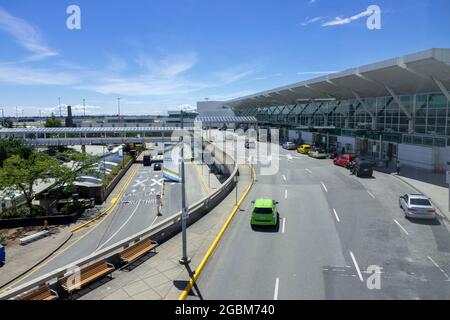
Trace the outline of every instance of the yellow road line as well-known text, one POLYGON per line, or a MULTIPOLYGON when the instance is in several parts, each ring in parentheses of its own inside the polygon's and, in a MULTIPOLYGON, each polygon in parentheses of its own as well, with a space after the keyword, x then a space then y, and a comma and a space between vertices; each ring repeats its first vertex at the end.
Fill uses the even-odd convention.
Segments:
POLYGON ((201 273, 207 262, 217 246, 232 220, 253 186, 254 180, 252 178, 252 182, 246 190, 236 206, 234 208, 232 212, 224 225, 216 238, 210 247, 200 263, 194 274, 190 279, 186 287, 180 295, 178 300, 185 300, 194 285, 198 279, 201 273))
POLYGON ((110 206, 108 207, 102 212, 98 215, 92 219, 70 230, 71 233, 75 233, 86 227, 97 220, 102 217, 113 209, 114 209, 117 204, 118 199, 122 197, 132 179, 139 169, 139 167, 136 167, 132 172, 132 174, 127 178, 126 182, 122 188, 120 190, 118 195, 112 199, 110 206))
POLYGON ((210 194, 210 192, 209 188, 208 188, 203 176, 201 172, 200 174, 200 171, 199 171, 197 163, 193 162, 194 166, 198 176, 199 176, 201 182, 203 187, 207 194, 210 194))
MULTIPOLYGON (((12 284, 0 292, 0 294, 12 288, 19 283, 28 278, 33 274, 45 266, 73 246, 80 241, 98 227, 109 215, 104 215, 105 211, 103 214, 103 219, 100 220, 99 223, 94 226, 87 232, 76 239, 69 245, 65 248, 61 250, 45 262, 35 268, 31 270, 20 278, 18 279, 12 284)), ((139 167, 136 168, 127 179, 124 185, 120 191, 118 197, 120 198, 128 187, 135 175, 139 171, 139 167)), ((112 210, 115 206, 111 207, 112 210)))

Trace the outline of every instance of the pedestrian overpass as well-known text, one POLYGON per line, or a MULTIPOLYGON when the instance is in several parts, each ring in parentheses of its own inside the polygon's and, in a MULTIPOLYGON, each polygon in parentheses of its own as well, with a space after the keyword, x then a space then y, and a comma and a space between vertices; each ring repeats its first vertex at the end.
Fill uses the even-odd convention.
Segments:
POLYGON ((184 132, 193 132, 194 128, 188 127, 182 129, 179 127, 82 127, 78 128, 22 128, 0 129, 0 138, 5 139, 14 138, 23 140, 27 145, 39 147, 40 146, 60 146, 83 145, 99 145, 114 144, 137 143, 171 142, 173 136, 179 136, 184 132))

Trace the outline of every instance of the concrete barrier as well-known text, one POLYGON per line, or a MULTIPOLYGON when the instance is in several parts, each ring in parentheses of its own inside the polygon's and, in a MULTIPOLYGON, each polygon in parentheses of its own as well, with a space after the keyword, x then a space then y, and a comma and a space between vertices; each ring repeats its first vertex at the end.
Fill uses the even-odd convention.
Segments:
MULTIPOLYGON (((110 246, 72 263, 41 276, 33 280, 0 294, 0 300, 13 299, 19 295, 23 294, 43 284, 47 283, 54 289, 58 290, 58 279, 66 275, 69 270, 74 270, 74 266, 81 267, 105 259, 110 263, 116 264, 120 261, 119 254, 125 249, 141 240, 148 239, 162 243, 176 235, 181 231, 181 211, 155 225, 110 246)), ((226 165, 228 171, 232 169, 229 177, 214 193, 195 203, 189 207, 189 217, 187 225, 189 226, 196 222, 227 197, 230 192, 234 189, 236 182, 234 178, 238 173, 238 165, 236 159, 229 155, 219 148, 214 147, 214 152, 216 159, 231 161, 229 165, 226 165)), ((208 146, 209 142, 204 141, 204 146, 208 146)))

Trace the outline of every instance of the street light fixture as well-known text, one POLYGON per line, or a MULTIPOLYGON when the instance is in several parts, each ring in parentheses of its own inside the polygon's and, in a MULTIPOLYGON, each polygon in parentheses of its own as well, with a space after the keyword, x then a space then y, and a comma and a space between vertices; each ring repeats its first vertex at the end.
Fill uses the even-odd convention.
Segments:
POLYGON ((180 138, 181 144, 181 182, 182 214, 182 256, 180 260, 179 259, 180 264, 188 265, 192 260, 187 256, 187 222, 189 215, 186 200, 185 172, 184 153, 184 140, 183 136, 184 122, 184 113, 181 109, 181 134, 180 138))

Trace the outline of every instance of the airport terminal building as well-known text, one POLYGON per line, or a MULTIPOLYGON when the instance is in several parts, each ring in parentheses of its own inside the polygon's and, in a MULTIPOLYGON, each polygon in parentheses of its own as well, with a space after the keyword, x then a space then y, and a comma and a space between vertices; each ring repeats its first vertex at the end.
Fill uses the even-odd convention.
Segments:
MULTIPOLYGON (((228 101, 221 102, 223 109, 231 108, 237 116, 256 116, 260 128, 280 128, 280 139, 324 144, 329 147, 345 148, 347 152, 360 154, 376 160, 399 159, 402 164, 445 173, 450 156, 450 49, 430 49, 425 51, 415 53, 355 68, 228 101)), ((215 101, 215 109, 219 109, 215 101)), ((205 109, 204 102, 201 108, 205 109)))

